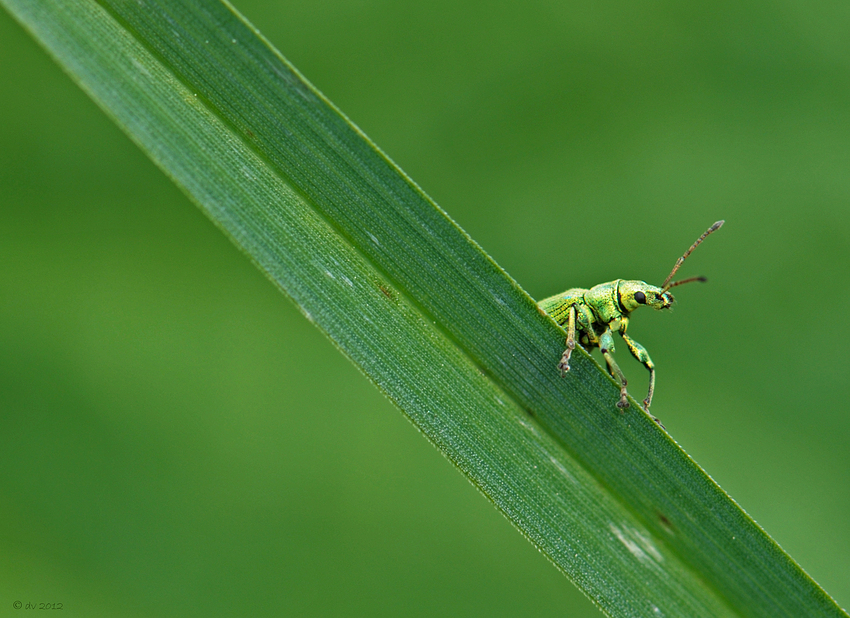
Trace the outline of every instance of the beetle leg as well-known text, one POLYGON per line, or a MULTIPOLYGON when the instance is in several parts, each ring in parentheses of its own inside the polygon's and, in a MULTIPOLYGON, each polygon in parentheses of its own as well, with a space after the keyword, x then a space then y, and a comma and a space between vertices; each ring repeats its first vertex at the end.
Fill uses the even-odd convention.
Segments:
POLYGON ((571 306, 569 310, 567 334, 566 344, 566 348, 558 365, 558 369, 560 370, 562 377, 570 370, 569 360, 576 344, 575 340, 576 328, 576 311, 575 306, 571 306))
POLYGON ((577 317, 577 331, 583 334, 585 338, 588 350, 593 347, 598 346, 598 339, 594 331, 594 318, 592 312, 585 304, 576 305, 577 317))
POLYGON ((622 333, 623 339, 634 357, 648 369, 650 375, 649 382, 648 394, 644 402, 644 408, 648 413, 653 396, 655 385, 655 367, 646 349, 626 334, 622 333))
POLYGON ((623 373, 613 358, 614 346, 612 332, 608 328, 600 337, 599 346, 608 366, 609 373, 621 383, 620 398, 616 405, 620 409, 629 407, 629 403, 627 399, 627 381, 623 373))

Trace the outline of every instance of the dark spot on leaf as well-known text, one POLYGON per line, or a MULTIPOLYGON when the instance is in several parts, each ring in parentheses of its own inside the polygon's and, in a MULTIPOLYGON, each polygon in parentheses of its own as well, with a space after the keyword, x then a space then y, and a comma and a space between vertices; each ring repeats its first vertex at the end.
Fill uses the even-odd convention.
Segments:
POLYGON ((537 417, 536 416, 535 412, 530 408, 526 408, 525 410, 528 415, 533 418, 537 417))
POLYGON ((382 293, 389 299, 395 301, 395 298, 392 292, 389 288, 384 285, 380 285, 379 288, 382 293))
POLYGON ((669 519, 662 513, 658 512, 657 516, 660 522, 668 531, 673 532, 673 526, 669 519))
POLYGON ((255 134, 249 129, 247 130, 246 131, 246 135, 251 138, 255 138, 255 134))

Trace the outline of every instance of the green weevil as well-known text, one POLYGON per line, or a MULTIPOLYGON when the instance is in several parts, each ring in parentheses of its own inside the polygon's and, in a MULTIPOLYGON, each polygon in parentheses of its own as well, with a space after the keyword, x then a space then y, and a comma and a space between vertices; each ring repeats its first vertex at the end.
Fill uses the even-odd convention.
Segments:
POLYGON ((610 375, 620 383, 620 397, 616 405, 620 409, 629 407, 627 396, 627 380, 612 356, 614 350, 613 331, 618 332, 634 357, 649 370, 649 385, 647 397, 643 402, 645 410, 649 411, 655 387, 655 367, 646 349, 626 334, 631 312, 643 305, 659 310, 670 309, 675 300, 669 290, 674 287, 696 281, 706 281, 706 277, 694 277, 671 283, 672 278, 685 260, 704 239, 723 225, 722 220, 712 225, 678 260, 662 286, 658 287, 636 280, 617 280, 597 285, 589 289, 573 288, 562 293, 542 300, 537 305, 567 331, 566 348, 557 367, 563 377, 570 369, 570 358, 577 342, 587 349, 599 347, 606 362, 610 375))

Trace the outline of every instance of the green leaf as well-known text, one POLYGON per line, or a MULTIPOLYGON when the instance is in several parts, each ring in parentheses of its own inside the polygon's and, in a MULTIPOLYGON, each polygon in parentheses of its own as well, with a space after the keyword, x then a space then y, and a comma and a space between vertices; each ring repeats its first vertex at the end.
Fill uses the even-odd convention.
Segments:
POLYGON ((563 332, 537 310, 534 301, 386 157, 229 6, 209 0, 74 0, 0 0, 70 75, 198 206, 295 302, 527 538, 610 616, 848 616, 635 404, 623 415, 616 410, 617 388, 592 359, 577 349, 570 375, 562 380, 555 367, 562 351, 563 332))

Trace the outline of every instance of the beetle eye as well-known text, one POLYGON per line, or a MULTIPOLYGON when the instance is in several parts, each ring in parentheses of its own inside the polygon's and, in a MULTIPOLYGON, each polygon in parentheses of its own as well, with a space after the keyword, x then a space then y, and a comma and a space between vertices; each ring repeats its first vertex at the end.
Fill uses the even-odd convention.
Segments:
POLYGON ((639 291, 634 294, 634 298, 637 303, 641 304, 645 304, 646 302, 646 298, 645 294, 641 291, 639 291))

